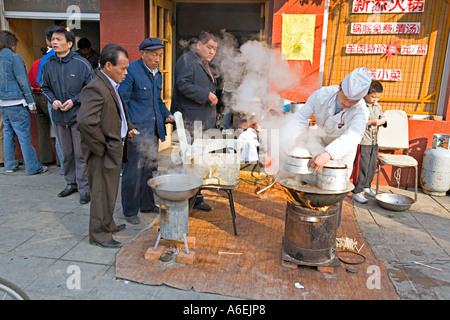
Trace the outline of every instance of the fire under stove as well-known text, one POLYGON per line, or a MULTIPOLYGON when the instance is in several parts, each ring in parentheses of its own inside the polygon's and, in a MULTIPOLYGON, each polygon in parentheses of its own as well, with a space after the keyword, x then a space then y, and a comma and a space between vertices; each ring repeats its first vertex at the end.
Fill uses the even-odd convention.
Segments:
POLYGON ((287 200, 286 216, 285 221, 285 231, 282 241, 282 261, 288 264, 312 266, 320 267, 325 266, 336 267, 340 265, 336 255, 336 235, 339 224, 343 201, 347 194, 354 189, 353 183, 347 182, 346 188, 341 190, 329 190, 306 184, 299 179, 293 178, 287 178, 278 180, 285 192, 287 200))

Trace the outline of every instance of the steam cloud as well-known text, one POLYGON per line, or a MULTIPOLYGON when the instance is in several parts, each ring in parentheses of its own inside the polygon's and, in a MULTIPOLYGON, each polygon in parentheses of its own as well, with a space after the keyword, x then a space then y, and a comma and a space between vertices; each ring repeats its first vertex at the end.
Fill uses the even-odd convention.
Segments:
MULTIPOLYGON (((255 40, 249 40, 239 47, 236 39, 229 33, 222 31, 222 36, 214 62, 219 66, 221 73, 224 77, 224 91, 232 89, 231 99, 224 101, 226 107, 259 124, 263 129, 272 130, 279 130, 279 139, 277 147, 281 153, 288 153, 295 147, 302 147, 307 149, 314 155, 320 152, 323 148, 320 141, 323 134, 320 129, 307 131, 301 130, 293 118, 293 113, 281 113, 281 98, 280 93, 288 89, 299 82, 298 73, 293 70, 287 61, 281 59, 281 53, 269 47, 266 43, 255 40)), ((267 151, 271 147, 262 145, 267 151)))

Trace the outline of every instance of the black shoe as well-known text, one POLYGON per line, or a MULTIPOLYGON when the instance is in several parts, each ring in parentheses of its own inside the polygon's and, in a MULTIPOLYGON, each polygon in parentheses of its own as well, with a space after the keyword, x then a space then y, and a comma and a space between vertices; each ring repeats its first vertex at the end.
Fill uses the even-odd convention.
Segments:
POLYGON ((208 205, 204 202, 199 202, 201 203, 196 203, 193 208, 198 210, 207 211, 211 211, 212 209, 212 207, 208 205))
POLYGON ((159 207, 155 206, 153 209, 147 210, 140 210, 140 212, 145 213, 159 213, 160 211, 159 212, 159 207))
POLYGON ((140 222, 140 218, 136 215, 134 216, 125 216, 125 219, 128 223, 133 224, 139 224, 140 222))
POLYGON ((80 193, 80 204, 86 204, 90 202, 90 192, 84 192, 80 193))
POLYGON ((120 248, 122 245, 122 243, 114 240, 110 240, 112 241, 108 241, 99 243, 92 243, 94 244, 101 247, 106 248, 120 248))
POLYGON ((58 197, 66 197, 78 191, 77 189, 78 188, 71 185, 67 185, 67 187, 62 191, 58 194, 58 197))
POLYGON ((121 231, 125 229, 126 228, 126 224, 121 224, 116 226, 116 230, 111 233, 116 233, 121 231))

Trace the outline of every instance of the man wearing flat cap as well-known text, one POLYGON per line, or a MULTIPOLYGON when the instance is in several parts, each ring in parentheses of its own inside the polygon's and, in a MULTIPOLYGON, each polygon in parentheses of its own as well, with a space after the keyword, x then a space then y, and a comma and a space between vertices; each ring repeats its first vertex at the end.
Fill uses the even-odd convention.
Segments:
POLYGON ((131 62, 128 68, 128 73, 125 79, 121 84, 119 89, 127 106, 130 121, 140 133, 128 143, 128 162, 124 163, 123 168, 121 194, 123 213, 127 222, 137 225, 140 221, 138 215, 139 211, 144 212, 159 212, 154 202, 153 190, 146 184, 157 170, 158 140, 164 141, 166 134, 165 123, 173 121, 173 117, 161 98, 162 76, 158 66, 163 57, 164 46, 161 40, 157 38, 147 38, 140 44, 139 48, 141 59, 131 62))
POLYGON ((356 153, 358 145, 364 135, 369 114, 363 98, 368 92, 372 80, 368 71, 365 67, 361 67, 354 70, 344 78, 340 85, 329 86, 320 88, 311 95, 303 107, 295 113, 294 118, 302 129, 309 127, 309 118, 314 114, 318 127, 323 129, 325 136, 321 138, 325 146, 321 152, 314 156, 310 164, 311 168, 318 170, 322 168, 331 160, 335 160, 343 164, 347 165, 349 178, 352 172, 353 163, 356 153))

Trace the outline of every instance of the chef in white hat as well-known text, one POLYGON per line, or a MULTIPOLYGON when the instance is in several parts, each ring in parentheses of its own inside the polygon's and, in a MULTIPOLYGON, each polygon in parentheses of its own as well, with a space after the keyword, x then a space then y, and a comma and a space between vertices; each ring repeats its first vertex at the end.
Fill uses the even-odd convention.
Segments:
POLYGON ((347 165, 349 178, 351 174, 353 163, 356 153, 357 147, 363 137, 369 114, 363 98, 367 94, 372 80, 368 70, 364 67, 356 69, 346 76, 340 85, 328 86, 320 88, 311 95, 303 107, 295 113, 294 117, 303 129, 309 127, 309 118, 314 114, 318 126, 323 129, 325 136, 321 139, 324 143, 324 147, 323 151, 314 156, 310 163, 311 168, 318 170, 325 166, 331 159, 347 165))

